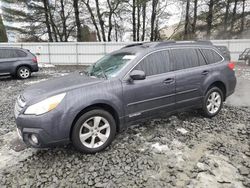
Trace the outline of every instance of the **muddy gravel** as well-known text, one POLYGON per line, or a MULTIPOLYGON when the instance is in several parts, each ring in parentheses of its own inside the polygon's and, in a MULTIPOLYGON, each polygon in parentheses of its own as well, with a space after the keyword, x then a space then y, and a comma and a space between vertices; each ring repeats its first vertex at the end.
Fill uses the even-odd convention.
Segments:
POLYGON ((88 155, 79 153, 70 145, 54 148, 40 150, 26 147, 17 137, 13 114, 13 107, 15 99, 20 92, 26 87, 41 81, 64 75, 83 68, 81 67, 67 67, 45 68, 27 80, 18 80, 7 77, 0 78, 0 95, 1 99, 0 108, 0 187, 116 187, 238 187, 250 187, 250 116, 249 93, 241 94, 247 92, 250 84, 250 67, 236 67, 237 76, 240 82, 236 92, 224 106, 219 115, 211 119, 203 118, 198 110, 176 114, 167 118, 156 119, 134 126, 117 136, 112 145, 102 152, 94 155, 88 155))

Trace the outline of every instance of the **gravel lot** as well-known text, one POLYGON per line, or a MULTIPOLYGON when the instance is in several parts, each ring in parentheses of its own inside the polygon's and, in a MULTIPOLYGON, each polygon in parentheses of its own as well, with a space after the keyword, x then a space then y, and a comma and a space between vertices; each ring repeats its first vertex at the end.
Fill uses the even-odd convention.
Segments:
POLYGON ((55 77, 64 75, 83 68, 71 66, 71 67, 44 68, 27 80, 18 80, 7 77, 0 78, 0 156, 0 187, 34 187, 38 186, 47 187, 161 187, 250 187, 250 80, 250 67, 242 66, 236 66, 238 81, 236 93, 229 98, 219 115, 211 119, 203 118, 198 111, 186 112, 163 119, 156 119, 133 127, 118 135, 112 145, 103 152, 93 155, 85 155, 78 152, 70 145, 58 148, 38 150, 26 147, 17 137, 13 115, 13 109, 15 98, 23 89, 32 84, 55 77))

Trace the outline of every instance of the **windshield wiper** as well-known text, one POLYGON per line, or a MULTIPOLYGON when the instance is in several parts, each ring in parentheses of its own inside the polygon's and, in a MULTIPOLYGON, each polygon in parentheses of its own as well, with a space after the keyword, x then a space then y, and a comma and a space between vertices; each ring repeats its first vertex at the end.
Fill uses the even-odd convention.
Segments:
POLYGON ((100 64, 100 66, 102 73, 103 77, 106 79, 108 79, 107 75, 106 75, 104 70, 102 66, 100 64))

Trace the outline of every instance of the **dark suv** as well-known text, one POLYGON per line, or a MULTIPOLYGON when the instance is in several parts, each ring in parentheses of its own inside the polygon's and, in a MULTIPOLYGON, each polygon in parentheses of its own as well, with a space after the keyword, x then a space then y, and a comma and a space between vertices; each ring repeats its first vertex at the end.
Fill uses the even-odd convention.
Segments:
POLYGON ((0 75, 9 75, 16 76, 19 78, 24 79, 30 77, 31 73, 33 72, 37 72, 38 70, 38 66, 36 56, 32 54, 32 53, 25 49, 17 48, 4 47, 0 47, 0 75))
POLYGON ((62 143, 72 142, 77 149, 86 153, 94 153, 102 150, 110 144, 117 133, 125 129, 130 125, 145 119, 188 109, 202 109, 204 115, 210 118, 218 114, 226 98, 234 92, 236 81, 234 70, 234 64, 225 59, 221 53, 215 46, 200 42, 157 42, 153 43, 146 43, 132 44, 105 56, 97 62, 85 72, 74 73, 67 76, 39 83, 28 88, 18 97, 15 108, 15 115, 18 132, 25 143, 34 147, 45 147, 62 143))

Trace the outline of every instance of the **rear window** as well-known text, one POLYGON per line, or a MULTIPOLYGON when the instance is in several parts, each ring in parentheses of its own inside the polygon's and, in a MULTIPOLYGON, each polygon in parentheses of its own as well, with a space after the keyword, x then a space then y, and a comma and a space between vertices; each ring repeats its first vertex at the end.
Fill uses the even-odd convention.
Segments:
POLYGON ((223 59, 222 58, 218 53, 211 49, 201 49, 201 51, 202 51, 204 55, 207 60, 208 63, 210 64, 219 62, 223 59))
POLYGON ((195 67, 203 65, 207 64, 206 63, 202 55, 198 49, 182 48, 184 49, 172 49, 172 53, 176 61, 175 62, 175 70, 179 70, 184 69, 195 67))
POLYGON ((26 53, 20 50, 16 49, 0 49, 0 57, 1 59, 8 58, 15 58, 22 57, 26 57, 27 55, 26 53))

